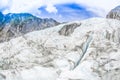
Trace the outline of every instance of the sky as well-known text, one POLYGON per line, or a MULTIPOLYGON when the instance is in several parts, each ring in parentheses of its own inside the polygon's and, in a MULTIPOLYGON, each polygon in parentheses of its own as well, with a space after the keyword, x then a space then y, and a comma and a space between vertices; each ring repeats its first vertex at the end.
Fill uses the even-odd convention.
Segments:
POLYGON ((64 22, 69 21, 77 20, 81 20, 93 17, 105 17, 110 10, 119 5, 120 5, 120 1, 118 0, 0 0, 0 10, 3 14, 12 13, 30 13, 41 18, 52 18, 58 21, 64 22))

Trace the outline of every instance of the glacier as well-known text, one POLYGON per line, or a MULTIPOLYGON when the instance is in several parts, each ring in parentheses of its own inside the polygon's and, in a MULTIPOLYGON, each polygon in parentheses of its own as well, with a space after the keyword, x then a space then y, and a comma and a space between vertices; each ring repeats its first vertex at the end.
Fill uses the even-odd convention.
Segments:
POLYGON ((118 20, 111 19, 97 18, 86 19, 88 20, 79 21, 75 21, 58 25, 58 26, 53 27, 38 31, 34 31, 21 36, 10 40, 10 41, 2 43, 0 43, 0 80, 120 80, 120 27, 120 21, 118 20))

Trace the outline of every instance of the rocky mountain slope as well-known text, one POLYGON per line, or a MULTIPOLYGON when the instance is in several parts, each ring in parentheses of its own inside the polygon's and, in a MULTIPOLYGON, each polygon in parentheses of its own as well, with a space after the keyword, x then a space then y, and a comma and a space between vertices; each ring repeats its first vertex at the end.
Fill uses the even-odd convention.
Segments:
POLYGON ((120 80, 120 34, 120 21, 111 19, 94 18, 86 20, 67 23, 54 27, 39 31, 35 31, 22 36, 14 39, 12 39, 8 42, 1 43, 0 46, 0 80, 120 80))
POLYGON ((106 17, 108 18, 120 20, 120 6, 118 6, 116 7, 110 11, 106 17))
POLYGON ((27 13, 21 13, 19 14, 11 13, 4 15, 1 13, 0 14, 0 41, 3 41, 8 40, 13 37, 19 36, 32 31, 39 30, 55 26, 59 24, 60 24, 60 23, 51 18, 49 20, 48 18, 42 19, 27 13))

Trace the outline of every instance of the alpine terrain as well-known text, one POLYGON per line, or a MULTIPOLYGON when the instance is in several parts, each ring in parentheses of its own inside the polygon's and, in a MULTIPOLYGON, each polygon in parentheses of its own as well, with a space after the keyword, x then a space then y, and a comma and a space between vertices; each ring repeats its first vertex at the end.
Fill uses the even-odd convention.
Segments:
POLYGON ((38 31, 34 31, 26 34, 17 38, 11 39, 10 41, 6 42, 0 44, 0 80, 120 80, 120 27, 120 21, 118 20, 111 19, 97 18, 92 18, 87 20, 79 21, 75 21, 59 25, 55 27, 53 27, 38 31))
MULTIPOLYGON (((0 80, 120 80, 120 6, 116 7, 116 8, 111 10, 106 17, 107 18, 92 18, 80 21, 75 21, 63 23, 61 24, 55 20, 51 18, 47 18, 43 19, 39 18, 27 13, 18 13, 20 14, 11 13, 4 15, 0 12, 0 80)), ((78 9, 79 8, 74 6, 74 7, 78 9)))
POLYGON ((106 17, 109 18, 116 19, 120 20, 120 6, 117 6, 117 7, 111 10, 106 17))
POLYGON ((43 29, 55 26, 59 24, 61 24, 55 20, 51 18, 46 18, 42 19, 32 15, 28 13, 11 13, 4 15, 1 13, 0 14, 0 42, 7 41, 14 37, 17 37, 27 33, 30 32, 43 29))

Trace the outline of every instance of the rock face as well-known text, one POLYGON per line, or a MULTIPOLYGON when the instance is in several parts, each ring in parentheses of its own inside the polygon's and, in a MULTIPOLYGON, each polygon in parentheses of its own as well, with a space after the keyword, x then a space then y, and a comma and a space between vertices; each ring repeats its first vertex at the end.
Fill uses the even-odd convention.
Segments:
POLYGON ((39 31, 35 31, 22 36, 0 44, 0 80, 120 80, 120 27, 120 21, 116 20, 96 18, 92 18, 94 19, 90 19, 82 21, 73 22, 65 24, 62 24, 58 26, 39 31), (71 34, 67 35, 62 35, 58 32, 60 32, 63 31, 63 33, 69 32, 71 34), (67 27, 69 30, 65 30, 65 31, 62 29, 66 29, 66 27, 66 26, 70 26, 69 28, 67 27), (73 28, 74 23, 78 27, 74 28, 73 28))
POLYGON ((68 24, 63 26, 63 27, 59 32, 60 36, 61 35, 67 36, 73 33, 75 28, 79 27, 81 24, 73 23, 72 24, 68 24))
POLYGON ((119 6, 115 8, 110 11, 106 17, 108 18, 120 20, 120 6, 119 6))
POLYGON ((19 36, 32 31, 39 30, 55 26, 59 24, 60 24, 60 23, 51 18, 49 19, 47 18, 43 19, 39 18, 27 13, 23 13, 17 14, 10 13, 6 15, 3 15, 1 12, 0 14, 0 41, 3 41, 8 40, 13 37, 19 36))

